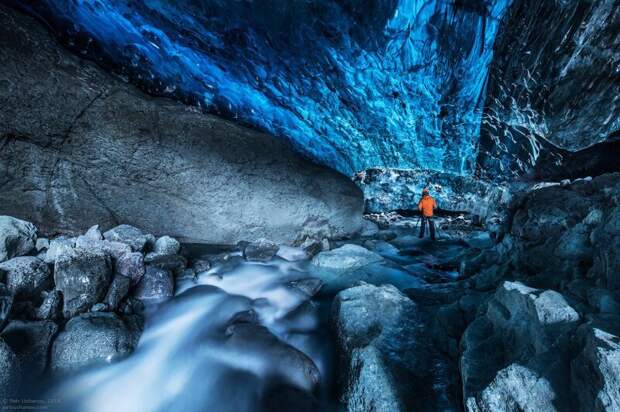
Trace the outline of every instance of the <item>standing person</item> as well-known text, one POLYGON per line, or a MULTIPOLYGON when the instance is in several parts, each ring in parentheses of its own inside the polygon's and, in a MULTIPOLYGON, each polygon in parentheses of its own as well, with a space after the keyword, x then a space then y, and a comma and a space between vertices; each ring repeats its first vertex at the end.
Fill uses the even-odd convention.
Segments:
POLYGON ((422 192, 422 197, 419 202, 418 207, 421 213, 421 217, 419 238, 424 238, 426 224, 428 223, 430 234, 431 239, 435 241, 435 227, 433 219, 434 214, 434 210, 437 208, 437 204, 433 197, 431 197, 428 189, 424 188, 422 192))

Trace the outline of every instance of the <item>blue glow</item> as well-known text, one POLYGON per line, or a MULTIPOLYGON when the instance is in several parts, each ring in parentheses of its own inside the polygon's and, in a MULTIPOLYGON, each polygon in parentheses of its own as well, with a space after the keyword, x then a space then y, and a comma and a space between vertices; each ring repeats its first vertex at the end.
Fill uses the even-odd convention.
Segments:
POLYGON ((154 94, 167 95, 199 105, 204 109, 253 126, 289 140, 302 153, 347 174, 370 167, 423 168, 468 175, 474 169, 487 73, 498 25, 511 0, 281 0, 263 1, 241 0, 72 0, 33 0, 16 2, 47 22, 72 47, 111 66, 154 94))

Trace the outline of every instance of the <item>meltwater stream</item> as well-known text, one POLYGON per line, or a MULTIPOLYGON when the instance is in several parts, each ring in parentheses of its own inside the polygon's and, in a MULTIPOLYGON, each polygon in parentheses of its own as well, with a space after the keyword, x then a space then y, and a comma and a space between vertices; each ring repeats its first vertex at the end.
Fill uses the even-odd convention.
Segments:
POLYGON ((273 403, 286 410, 290 405, 282 402, 288 396, 307 406, 326 396, 327 377, 331 376, 329 354, 317 328, 319 323, 316 307, 309 302, 309 296, 288 283, 307 277, 296 263, 279 260, 267 264, 243 262, 227 273, 225 264, 199 275, 197 279, 181 279, 177 284, 177 296, 158 307, 147 307, 145 330, 134 353, 123 361, 76 376, 54 390, 62 401, 63 410, 106 412, 165 411, 239 411, 274 410, 273 403))

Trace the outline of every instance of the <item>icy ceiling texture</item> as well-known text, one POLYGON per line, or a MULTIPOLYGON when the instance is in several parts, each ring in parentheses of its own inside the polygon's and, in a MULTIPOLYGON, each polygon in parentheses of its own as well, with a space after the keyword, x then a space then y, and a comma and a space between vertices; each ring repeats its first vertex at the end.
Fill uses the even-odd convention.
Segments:
POLYGON ((1 0, 26 9, 44 20, 71 47, 129 78, 153 94, 172 96, 200 106, 208 111, 232 118, 290 140, 300 151, 347 174, 373 166, 410 168, 417 167, 467 174, 473 171, 477 153, 488 68, 499 23, 511 0, 165 0, 33 0, 27 1, 1 0))

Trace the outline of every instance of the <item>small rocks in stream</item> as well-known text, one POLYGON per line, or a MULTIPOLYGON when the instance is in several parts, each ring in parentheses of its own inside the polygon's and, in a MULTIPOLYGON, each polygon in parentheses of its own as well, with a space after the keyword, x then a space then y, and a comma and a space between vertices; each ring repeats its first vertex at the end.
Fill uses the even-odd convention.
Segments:
POLYGON ((18 358, 24 372, 28 372, 22 377, 30 379, 35 379, 40 377, 44 374, 47 364, 48 355, 52 341, 58 330, 58 326, 53 322, 48 320, 38 321, 28 321, 14 320, 9 323, 0 336, 11 348, 18 358))
POLYGON ((329 270, 344 271, 355 270, 368 265, 382 261, 383 259, 380 255, 360 246, 352 244, 346 244, 338 248, 330 251, 321 252, 312 259, 312 265, 329 270))
POLYGON ((47 264, 43 261, 35 257, 27 256, 13 258, 0 264, 0 273, 4 271, 6 284, 9 289, 17 299, 38 299, 42 291, 51 286, 51 273, 47 264))
POLYGON ((103 235, 106 240, 124 243, 130 246, 133 251, 145 251, 145 248, 151 239, 151 236, 144 233, 139 229, 130 225, 122 224, 105 232, 103 235))
POLYGON ((112 274, 110 258, 100 250, 87 251, 82 249, 73 249, 57 258, 54 267, 54 278, 57 289, 62 292, 64 298, 63 313, 66 318, 72 317, 79 313, 87 311, 96 303, 101 302, 112 279, 112 274))
POLYGON ((146 255, 145 259, 145 263, 149 266, 158 268, 168 270, 172 272, 176 275, 180 274, 187 266, 187 259, 180 255, 160 255, 151 253, 146 255))
POLYGON ((168 270, 150 266, 148 266, 145 274, 134 290, 134 296, 139 299, 144 300, 154 300, 170 298, 174 295, 174 282, 172 273, 168 270))
POLYGON ((8 320, 10 313, 11 315, 13 304, 13 295, 4 284, 0 283, 0 333, 8 321, 8 320))
POLYGON ((281 258, 291 262, 299 261, 308 259, 310 256, 306 251, 301 248, 292 247, 290 246, 283 245, 280 246, 276 255, 281 258))
POLYGON ((114 278, 111 284, 105 297, 104 302, 109 310, 114 311, 117 309, 120 303, 125 297, 128 293, 130 288, 131 279, 122 275, 117 274, 114 278))
POLYGON ((107 312, 81 314, 69 320, 62 331, 58 335, 52 346, 50 366, 52 372, 56 374, 73 371, 89 366, 105 363, 109 363, 122 358, 130 354, 136 346, 138 338, 137 331, 133 330, 117 315, 107 312))
POLYGON ((288 286, 297 290, 298 290, 307 296, 312 297, 318 293, 322 287, 323 283, 320 279, 314 278, 303 278, 305 279, 300 279, 289 282, 288 286))
POLYGON ((0 216, 0 262, 16 257, 28 254, 35 246, 37 229, 33 224, 10 216, 0 216))
POLYGON ((251 261, 257 261, 264 262, 268 261, 275 256, 279 248, 277 244, 266 239, 260 239, 256 241, 251 243, 250 243, 243 248, 243 256, 246 260, 251 261))
POLYGON ((0 399, 8 399, 16 394, 20 386, 22 372, 20 363, 17 356, 10 347, 1 337, 0 339, 0 399))
POLYGON ((309 256, 313 256, 317 254, 323 250, 323 245, 321 241, 315 238, 308 237, 301 243, 299 247, 305 251, 309 256))
POLYGON ((145 273, 146 270, 144 260, 144 256, 139 252, 132 252, 123 255, 117 259, 115 266, 116 268, 116 273, 131 279, 131 285, 137 285, 145 273))
POLYGON ((43 292, 43 302, 36 311, 35 318, 42 320, 55 320, 61 317, 62 301, 62 295, 58 290, 54 289, 54 290, 47 292, 43 292))
POLYGON ((206 259, 202 258, 200 259, 194 260, 192 266, 193 271, 197 274, 209 271, 211 269, 212 265, 210 261, 206 259))
POLYGON ((154 245, 153 252, 160 255, 175 255, 179 253, 180 247, 180 243, 175 239, 169 236, 162 236, 156 240, 154 245))

